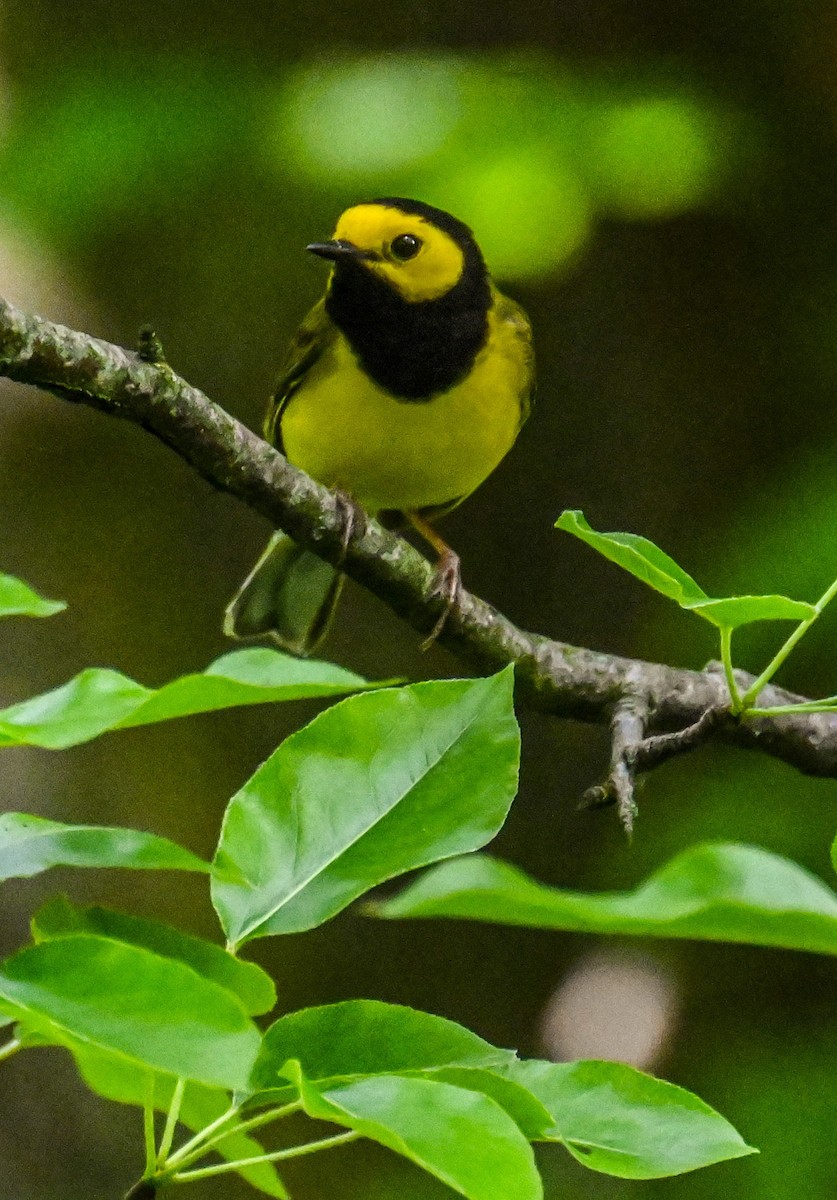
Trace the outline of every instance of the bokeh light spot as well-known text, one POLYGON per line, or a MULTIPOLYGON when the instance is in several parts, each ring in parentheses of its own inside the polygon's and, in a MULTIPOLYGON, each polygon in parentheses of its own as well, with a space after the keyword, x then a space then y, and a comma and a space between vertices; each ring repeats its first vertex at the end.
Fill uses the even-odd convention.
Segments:
POLYGON ((455 127, 460 113, 460 98, 455 64, 445 60, 393 57, 347 63, 330 69, 312 68, 292 81, 283 98, 280 117, 285 137, 290 137, 304 166, 317 173, 327 172, 345 177, 361 176, 417 163, 437 151, 455 127))
POLYGON ((677 1019, 678 999, 675 984, 658 963, 649 958, 629 956, 618 950, 599 950, 582 957, 564 978, 548 1002, 541 1021, 540 1037, 548 1057, 558 1062, 592 1058, 625 1062, 642 1069, 652 1069, 659 1061, 673 1034, 677 1019))
POLYGON ((603 113, 592 129, 589 150, 590 178, 602 208, 624 217, 657 218, 675 215, 698 207, 712 190, 717 178, 718 156, 715 151, 712 114, 696 102, 682 97, 637 99, 614 107, 603 113))
POLYGON ((548 275, 563 264, 583 246, 590 232, 591 214, 587 196, 581 182, 573 172, 539 150, 507 154, 485 164, 474 164, 453 177, 430 184, 427 199, 453 212, 473 228, 492 272, 499 279, 513 280, 548 275))

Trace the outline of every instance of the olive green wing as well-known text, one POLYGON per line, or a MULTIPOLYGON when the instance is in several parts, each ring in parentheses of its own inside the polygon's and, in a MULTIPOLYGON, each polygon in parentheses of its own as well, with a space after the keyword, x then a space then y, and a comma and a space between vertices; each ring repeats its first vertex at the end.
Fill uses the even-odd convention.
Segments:
POLYGON ((280 424, 283 412, 290 399, 299 388, 309 371, 337 337, 337 330, 325 309, 325 300, 321 299, 310 311, 297 330, 289 347, 288 354, 273 392, 264 421, 264 437, 282 451, 282 445, 280 424))
POLYGON ((530 414, 535 399, 535 366, 531 323, 523 308, 513 300, 495 289, 494 294, 495 309, 498 321, 508 340, 512 353, 519 359, 521 376, 520 399, 520 426, 522 426, 530 414))

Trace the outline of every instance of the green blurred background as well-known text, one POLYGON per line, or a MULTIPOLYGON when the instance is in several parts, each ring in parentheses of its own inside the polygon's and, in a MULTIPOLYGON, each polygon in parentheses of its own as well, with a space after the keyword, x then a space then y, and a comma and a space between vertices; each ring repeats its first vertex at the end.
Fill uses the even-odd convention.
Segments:
MULTIPOLYGON (((837 5, 820 0, 689 0, 591 0, 394 4, 193 0, 10 0, 0 8, 0 292, 51 317, 130 346, 141 323, 152 321, 175 368, 255 428, 289 335, 323 287, 323 269, 301 247, 328 234, 344 206, 380 194, 408 194, 443 206, 472 223, 499 280, 529 311, 537 334, 539 405, 509 459, 444 529, 463 559, 465 583, 523 625, 576 643, 698 667, 714 652, 710 634, 551 526, 563 507, 582 507, 594 527, 638 531, 660 542, 711 592, 780 590, 813 600, 834 576, 837 548, 837 5)), ((624 943, 457 924, 376 924, 350 912, 310 934, 256 944, 253 953, 277 978, 282 1009, 364 994, 427 1008, 530 1054, 627 1056, 696 1091, 730 1118, 763 1154, 672 1181, 633 1185, 583 1172, 557 1150, 541 1155, 549 1198, 721 1200, 734 1191, 752 1200, 834 1196, 834 964, 811 956, 718 946, 624 943)), ((260 518, 207 486, 140 430, 27 390, 4 386, 0 400, 1 566, 72 605, 59 619, 4 623, 0 703, 21 699, 89 665, 113 666, 151 685, 205 665, 224 650, 219 614, 269 532, 260 518)), ((828 880, 835 786, 743 754, 708 748, 647 780, 634 845, 628 846, 609 814, 578 814, 576 799, 604 768, 605 733, 523 714, 524 764, 520 796, 495 849, 548 882, 579 888, 628 887, 679 849, 703 837, 747 840, 795 857, 828 880)), ((53 817, 144 826, 210 853, 225 802, 281 738, 316 711, 304 704, 216 715, 115 735, 63 754, 8 750, 0 761, 3 806, 53 817)), ((3 1067, 0 1194, 18 1200, 113 1200, 141 1170, 140 1115, 88 1096, 60 1051, 27 1053, 3 1067)), ((2 953, 23 941, 31 908, 55 890, 176 921, 213 938, 217 929, 200 879, 59 872, 4 891, 2 953)), ((371 597, 351 587, 326 654, 372 677, 456 674, 457 664, 439 649, 420 655, 416 638, 371 597)), ((391 1155, 355 1145, 287 1171, 297 1200, 423 1200, 450 1194, 391 1155)), ((837 691, 834 616, 795 655, 784 682, 811 695, 837 691)), ((756 666, 782 633, 776 626, 741 641, 746 665, 756 666)), ((193 1187, 195 1199, 252 1194, 228 1177, 193 1187)))

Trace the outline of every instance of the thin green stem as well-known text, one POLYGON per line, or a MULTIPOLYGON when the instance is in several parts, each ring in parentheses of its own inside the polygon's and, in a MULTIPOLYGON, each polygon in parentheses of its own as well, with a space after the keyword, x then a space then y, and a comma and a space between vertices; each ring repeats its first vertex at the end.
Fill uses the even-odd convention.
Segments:
POLYGON ((745 715, 750 718, 774 717, 778 716, 825 713, 832 713, 837 712, 837 704, 824 704, 812 702, 762 708, 750 708, 745 715))
POLYGON ((158 1169, 164 1167, 171 1148, 179 1115, 186 1084, 185 1078, 179 1077, 175 1085, 156 1161, 158 1169))
POLYGON ((155 1113, 154 1105, 155 1081, 153 1074, 148 1074, 146 1084, 146 1095, 143 1112, 143 1120, 146 1161, 144 1178, 152 1178, 156 1168, 155 1113))
POLYGON ((214 1122, 188 1143, 170 1156, 167 1162, 167 1168, 178 1166, 187 1166, 205 1155, 213 1146, 231 1136, 248 1132, 298 1111, 301 1107, 301 1101, 296 1101, 287 1105, 267 1110, 228 1128, 220 1127, 239 1110, 234 1105, 225 1115, 214 1122))
POLYGON ((23 1041, 17 1038, 13 1038, 0 1047, 0 1062, 1 1062, 11 1057, 16 1053, 23 1049, 23 1041))
MULTIPOLYGON (((183 1161, 197 1151, 204 1154, 204 1146, 221 1127, 235 1116, 239 1110, 239 1106, 232 1103, 227 1110, 207 1126, 200 1130, 188 1141, 168 1157, 166 1163, 167 1167, 171 1167, 183 1161)), ((225 1137, 228 1131, 224 1131, 225 1137)))
POLYGON ((750 708, 759 694, 772 678, 807 631, 837 594, 837 579, 834 581, 814 606, 815 610, 814 614, 800 623, 787 639, 772 660, 742 696, 742 703, 745 708, 750 708))
POLYGON ((742 712, 743 702, 735 678, 731 652, 732 628, 728 627, 720 627, 720 650, 726 681, 730 695, 732 712, 737 713, 742 712))
POLYGON ((236 1133, 247 1132, 300 1111, 302 1107, 302 1101, 298 1099, 285 1105, 266 1110, 247 1119, 234 1128, 236 1133))
POLYGON ((355 1130, 343 1134, 279 1151, 249 1158, 184 1172, 179 1172, 171 1177, 171 1182, 182 1183, 240 1170, 244 1167, 270 1162, 275 1162, 313 1153, 348 1143, 362 1136, 355 1130))

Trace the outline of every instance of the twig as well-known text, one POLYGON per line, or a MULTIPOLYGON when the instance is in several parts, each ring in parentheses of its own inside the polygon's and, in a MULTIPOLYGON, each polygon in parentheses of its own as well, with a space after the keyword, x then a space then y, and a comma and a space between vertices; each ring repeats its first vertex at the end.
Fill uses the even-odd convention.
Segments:
MULTIPOLYGON (((434 628, 442 606, 430 595, 431 567, 417 551, 372 520, 354 530, 343 548, 345 525, 337 498, 288 463, 284 457, 165 366, 143 360, 139 355, 25 313, 0 299, 0 374, 136 423, 165 443, 213 486, 238 497, 271 522, 372 591, 424 637, 434 628)), ((728 690, 722 671, 694 672, 582 649, 520 630, 488 604, 463 590, 439 637, 439 642, 479 674, 494 671, 512 661, 516 666, 519 699, 531 708, 598 724, 610 719, 614 706, 629 692, 648 698, 650 733, 683 730, 699 721, 705 712, 728 703, 728 690)), ((760 750, 815 776, 837 777, 837 715, 819 713, 743 721, 716 733, 737 746, 760 750)), ((804 700, 770 685, 760 694, 760 707, 777 707, 804 700)), ((753 678, 737 671, 738 686, 745 693, 753 678)))
POLYGON ((615 803, 620 821, 629 838, 632 834, 637 808, 635 797, 635 771, 637 752, 644 742, 645 729, 649 714, 648 698, 638 693, 627 693, 614 706, 610 722, 611 736, 611 756, 610 773, 603 783, 588 790, 582 800, 582 807, 589 808, 603 807, 615 803))
POLYGON ((733 729, 739 720, 727 704, 715 706, 706 710, 699 719, 683 729, 669 733, 649 736, 636 746, 634 760, 634 768, 637 773, 647 771, 674 757, 689 751, 706 741, 719 730, 725 727, 733 729))
POLYGON ((579 806, 583 809, 596 809, 616 805, 620 820, 628 836, 632 834, 637 808, 635 796, 637 777, 672 758, 689 751, 708 740, 718 731, 734 729, 741 718, 732 711, 729 702, 708 708, 699 719, 682 729, 662 734, 646 736, 645 729, 650 717, 647 697, 628 692, 614 707, 611 723, 611 762, 609 774, 603 782, 586 791, 579 806))

